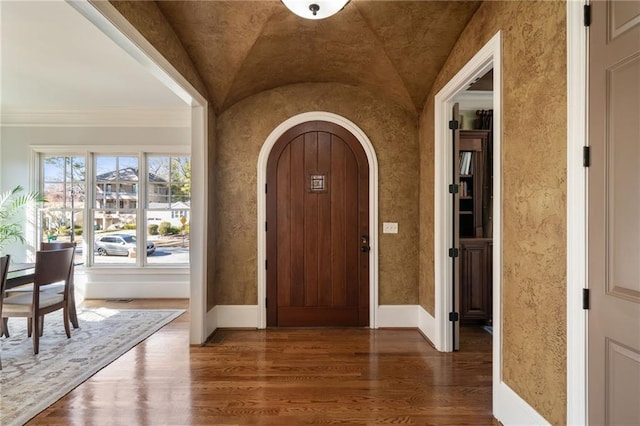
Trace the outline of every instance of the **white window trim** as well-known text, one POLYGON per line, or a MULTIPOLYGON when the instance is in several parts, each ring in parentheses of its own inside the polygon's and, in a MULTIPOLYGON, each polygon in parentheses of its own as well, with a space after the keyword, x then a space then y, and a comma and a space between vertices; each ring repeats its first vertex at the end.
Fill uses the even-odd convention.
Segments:
MULTIPOLYGON (((106 264, 96 264, 93 259, 95 232, 94 227, 89 225, 96 210, 95 205, 95 188, 96 182, 94 170, 96 156, 134 156, 138 158, 139 176, 146 176, 147 172, 146 160, 148 156, 187 156, 191 158, 190 146, 179 146, 153 147, 153 150, 146 150, 146 146, 133 146, 113 145, 109 146, 97 145, 34 145, 29 148, 32 167, 32 187, 41 190, 43 178, 41 164, 42 156, 85 157, 85 184, 86 188, 84 213, 82 226, 84 231, 84 263, 86 268, 108 270, 113 269, 140 270, 175 269, 180 270, 189 269, 191 262, 186 262, 167 265, 163 264, 150 263, 146 261, 146 250, 142 250, 146 241, 140 230, 136 229, 136 237, 138 241, 138 253, 144 251, 145 255, 138 256, 135 265, 114 263, 106 264)), ((138 221, 146 217, 145 213, 149 210, 146 206, 147 183, 146 179, 138 181, 138 206, 136 210, 138 221)), ((39 227, 34 225, 30 231, 28 240, 34 252, 40 241, 39 227)), ((34 224, 38 221, 36 217, 34 224)), ((31 253, 30 258, 35 255, 31 253)))

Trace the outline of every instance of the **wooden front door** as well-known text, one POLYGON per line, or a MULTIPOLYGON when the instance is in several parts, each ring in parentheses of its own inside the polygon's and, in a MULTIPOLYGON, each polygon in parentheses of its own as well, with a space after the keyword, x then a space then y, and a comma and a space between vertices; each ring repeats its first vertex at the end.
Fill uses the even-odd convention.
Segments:
POLYGON ((589 143, 591 147, 591 165, 588 169, 588 228, 588 279, 591 301, 588 319, 588 423, 592 425, 640 425, 640 179, 640 128, 638 124, 640 116, 640 2, 608 1, 591 1, 592 17, 589 38, 590 47, 589 88, 589 143))
POLYGON ((365 152, 355 137, 345 129, 333 123, 314 121, 297 125, 283 134, 275 144, 270 154, 267 166, 267 315, 267 326, 365 326, 369 324, 369 166, 365 152))

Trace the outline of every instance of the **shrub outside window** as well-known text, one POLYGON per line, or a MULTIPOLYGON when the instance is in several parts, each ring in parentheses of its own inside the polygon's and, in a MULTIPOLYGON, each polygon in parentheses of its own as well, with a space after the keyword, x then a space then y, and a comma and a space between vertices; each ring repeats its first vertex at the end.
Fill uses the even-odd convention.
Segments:
POLYGON ((155 243, 157 256, 148 256, 148 264, 162 263, 167 260, 160 254, 169 253, 178 261, 188 262, 189 248, 189 226, 191 195, 191 163, 189 157, 181 156, 148 155, 147 160, 147 196, 146 203, 147 225, 147 241, 155 243))

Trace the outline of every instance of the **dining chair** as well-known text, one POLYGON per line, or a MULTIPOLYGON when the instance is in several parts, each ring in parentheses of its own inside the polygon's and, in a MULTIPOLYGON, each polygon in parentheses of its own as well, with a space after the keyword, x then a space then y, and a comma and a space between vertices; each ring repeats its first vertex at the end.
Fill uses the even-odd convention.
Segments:
MULTIPOLYGON (((2 303, 6 285, 6 281, 9 265, 10 255, 6 255, 1 257, 0 258, 0 320, 2 317, 2 303)), ((4 328, 5 326, 4 321, 0 321, 0 338, 4 333, 4 328)), ((2 370, 1 354, 0 356, 0 370, 2 370)))
MULTIPOLYGON (((75 296, 74 278, 75 272, 75 265, 72 265, 69 287, 69 296, 67 300, 69 311, 69 319, 74 329, 80 328, 78 323, 75 296)), ((74 248, 74 257, 75 255, 76 242, 42 242, 40 250, 56 250, 68 248, 74 248)), ((33 291, 33 284, 25 284, 8 290, 8 293, 30 292, 33 291)), ((64 291, 64 285, 61 284, 56 286, 51 286, 44 291, 51 291, 60 293, 64 291)))
MULTIPOLYGON (((69 310, 69 318, 74 329, 80 328, 78 323, 76 307, 74 282, 75 268, 74 262, 72 262, 71 272, 69 286, 69 297, 67 301, 69 310)), ((74 248, 74 255, 75 257, 76 242, 61 242, 58 241, 54 242, 41 242, 41 250, 55 250, 69 248, 74 248)))
POLYGON ((2 320, 5 331, 7 324, 6 320, 11 317, 28 317, 28 333, 33 339, 34 355, 39 353, 39 341, 41 334, 41 329, 44 323, 43 319, 46 314, 62 309, 64 326, 67 337, 71 338, 69 323, 69 311, 68 302, 70 286, 70 278, 73 264, 74 248, 67 248, 58 250, 43 250, 36 252, 34 287, 32 292, 19 292, 4 298, 2 302, 2 320), (59 282, 64 282, 64 289, 63 293, 51 291, 41 291, 42 287, 59 282))

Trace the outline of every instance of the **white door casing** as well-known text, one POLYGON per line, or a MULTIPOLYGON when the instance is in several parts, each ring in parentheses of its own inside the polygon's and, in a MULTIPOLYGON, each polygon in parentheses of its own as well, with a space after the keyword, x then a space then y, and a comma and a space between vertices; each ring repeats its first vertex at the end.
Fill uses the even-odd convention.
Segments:
MULTIPOLYGON (((451 328, 452 324, 448 319, 448 313, 452 305, 451 282, 451 267, 448 251, 452 243, 451 228, 452 212, 450 195, 447 191, 451 178, 451 130, 447 127, 455 97, 468 88, 470 83, 493 68, 494 88, 493 108, 494 124, 494 183, 493 187, 494 207, 494 240, 493 289, 494 301, 499 300, 500 292, 501 258, 500 254, 501 246, 500 236, 501 228, 501 197, 500 142, 501 136, 500 103, 501 89, 501 33, 499 32, 447 83, 435 97, 435 161, 434 192, 435 196, 434 229, 435 305, 436 331, 434 341, 436 348, 441 351, 453 351, 453 346, 451 328)), ((500 307, 494 303, 494 342, 499 340, 500 327, 499 323, 500 307)))
POLYGON ((202 344, 216 327, 207 324, 207 289, 206 285, 207 269, 207 200, 209 193, 206 176, 208 172, 207 162, 208 102, 142 34, 109 2, 84 0, 67 2, 97 27, 186 103, 190 106, 191 126, 191 151, 192 165, 191 174, 192 188, 190 230, 190 308, 190 344, 202 344))
POLYGON ((452 214, 450 195, 447 190, 451 175, 451 132, 448 127, 448 122, 455 97, 465 90, 473 81, 486 73, 489 69, 493 69, 493 171, 493 239, 494 249, 492 269, 493 301, 493 414, 501 421, 516 418, 523 413, 535 423, 539 423, 539 416, 502 382, 501 301, 502 266, 502 209, 501 128, 502 84, 502 34, 498 31, 474 56, 438 93, 435 98, 434 205, 434 239, 435 329, 434 344, 439 351, 453 351, 453 345, 451 328, 452 324, 448 319, 448 313, 452 305, 451 282, 451 266, 448 250, 452 245, 451 226, 452 214), (511 409, 515 405, 519 409, 511 409))
POLYGON ((586 71, 587 57, 587 32, 584 22, 584 9, 585 1, 567 1, 567 196, 567 293, 567 424, 574 425, 586 424, 586 341, 587 315, 582 306, 582 292, 586 285, 586 169, 583 165, 583 148, 586 143, 586 115, 587 75, 586 71))
POLYGON ((325 121, 338 124, 353 134, 362 146, 366 154, 369 165, 369 228, 370 244, 369 261, 370 269, 369 283, 370 287, 369 298, 369 326, 373 329, 377 328, 378 286, 378 163, 374 148, 366 134, 354 123, 339 115, 323 111, 313 111, 299 114, 289 118, 276 127, 269 135, 262 146, 257 163, 257 234, 258 245, 257 252, 258 322, 258 328, 265 328, 267 324, 265 303, 266 297, 266 272, 264 267, 266 259, 266 234, 265 230, 266 212, 266 197, 265 190, 268 158, 273 146, 284 132, 296 125, 310 121, 325 121))

